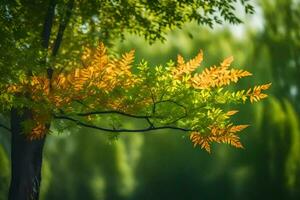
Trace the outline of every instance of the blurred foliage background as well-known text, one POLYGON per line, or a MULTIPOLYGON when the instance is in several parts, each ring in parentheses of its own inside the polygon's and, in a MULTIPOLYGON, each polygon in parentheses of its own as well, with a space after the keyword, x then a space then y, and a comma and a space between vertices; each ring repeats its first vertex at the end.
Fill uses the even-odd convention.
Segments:
MULTIPOLYGON (((219 27, 213 30, 206 27, 200 27, 192 23, 185 25, 182 29, 171 32, 164 43, 158 42, 150 45, 141 38, 131 35, 126 35, 125 40, 114 40, 113 47, 115 53, 136 49, 136 62, 146 59, 153 66, 166 63, 170 58, 174 60, 179 53, 190 59, 202 48, 205 57, 203 66, 214 64, 231 55, 235 58, 234 66, 248 69, 255 76, 242 84, 261 83, 273 82, 270 98, 253 106, 245 106, 235 119, 240 123, 251 122, 251 127, 244 131, 242 138, 245 148, 244 150, 235 149, 225 145, 214 146, 212 156, 198 148, 193 148, 191 142, 182 136, 181 132, 159 132, 144 134, 122 134, 114 141, 114 136, 83 128, 73 127, 58 135, 53 126, 52 136, 48 136, 44 155, 41 200, 94 199, 124 200, 185 199, 246 199, 300 199, 300 130, 299 126, 300 100, 299 90, 300 84, 300 1, 290 0, 259 0, 256 6, 256 14, 245 19, 244 25, 219 27)), ((0 200, 6 199, 10 177, 9 148, 10 135, 1 129, 0 136, 0 200)))

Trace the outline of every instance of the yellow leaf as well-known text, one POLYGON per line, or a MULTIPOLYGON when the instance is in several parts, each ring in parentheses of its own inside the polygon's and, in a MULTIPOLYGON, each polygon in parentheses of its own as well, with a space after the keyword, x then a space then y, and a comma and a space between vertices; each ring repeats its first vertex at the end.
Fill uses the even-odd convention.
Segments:
POLYGON ((177 79, 181 78, 181 76, 185 74, 189 74, 196 70, 197 68, 201 63, 203 59, 203 53, 201 50, 196 56, 196 57, 185 63, 183 57, 180 55, 177 56, 177 62, 178 66, 171 71, 172 74, 175 79, 177 79))
POLYGON ((272 83, 268 83, 268 84, 261 85, 261 89, 264 90, 265 90, 269 89, 272 83))
POLYGON ((242 131, 244 129, 250 126, 248 125, 238 125, 230 127, 229 132, 233 133, 242 131))
POLYGON ((227 58, 221 63, 221 67, 224 68, 228 68, 233 61, 234 60, 233 56, 231 56, 227 58))
POLYGON ((229 111, 225 114, 229 116, 230 116, 234 115, 240 111, 237 110, 232 110, 230 111, 229 111))

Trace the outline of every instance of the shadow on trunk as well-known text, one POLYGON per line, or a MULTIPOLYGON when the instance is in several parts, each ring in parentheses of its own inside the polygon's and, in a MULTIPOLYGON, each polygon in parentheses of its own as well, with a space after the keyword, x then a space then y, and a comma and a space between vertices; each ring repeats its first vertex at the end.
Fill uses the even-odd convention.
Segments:
POLYGON ((12 109, 11 114, 11 130, 12 134, 11 143, 11 174, 12 174, 10 187, 9 194, 9 200, 35 200, 39 199, 39 195, 41 179, 41 173, 43 150, 44 145, 46 136, 38 140, 29 140, 23 132, 22 129, 22 122, 32 118, 31 111, 27 109, 24 109, 21 114, 17 109, 12 109))

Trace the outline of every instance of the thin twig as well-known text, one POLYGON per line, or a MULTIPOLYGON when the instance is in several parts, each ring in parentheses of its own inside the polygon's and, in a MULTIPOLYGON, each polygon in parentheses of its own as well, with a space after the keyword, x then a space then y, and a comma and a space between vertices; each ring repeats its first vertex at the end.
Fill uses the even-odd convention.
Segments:
POLYGON ((188 131, 192 131, 194 130, 179 127, 169 126, 162 126, 156 127, 150 126, 146 128, 140 129, 114 129, 106 128, 90 124, 85 123, 79 120, 66 116, 54 116, 55 119, 60 119, 72 121, 78 125, 85 127, 99 130, 109 132, 119 132, 117 133, 125 132, 129 133, 142 132, 146 132, 156 130, 170 129, 173 130, 179 130, 187 132, 188 131))
POLYGON ((147 121, 150 127, 154 127, 153 121, 152 123, 149 118, 146 118, 147 121))
POLYGON ((11 132, 11 129, 8 127, 2 124, 0 124, 0 128, 2 128, 10 132, 11 132))
POLYGON ((111 111, 95 111, 91 112, 81 113, 75 114, 78 116, 88 116, 92 115, 107 114, 117 114, 133 118, 138 118, 142 119, 153 118, 153 116, 141 115, 134 115, 126 113, 119 111, 113 110, 109 110, 111 111))

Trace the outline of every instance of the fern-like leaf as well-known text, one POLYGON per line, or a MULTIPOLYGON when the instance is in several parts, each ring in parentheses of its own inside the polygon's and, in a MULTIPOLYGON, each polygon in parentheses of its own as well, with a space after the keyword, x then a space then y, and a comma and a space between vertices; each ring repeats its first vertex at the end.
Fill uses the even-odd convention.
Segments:
POLYGON ((250 99, 250 101, 251 103, 256 102, 267 97, 268 95, 261 92, 268 89, 269 89, 271 85, 271 83, 268 84, 261 85, 255 86, 252 90, 252 88, 249 89, 246 94, 250 99))
POLYGON ((233 69, 229 69, 229 67, 232 61, 233 61, 233 57, 229 57, 223 61, 219 67, 215 66, 209 67, 211 68, 206 68, 203 72, 199 74, 195 74, 193 78, 191 79, 191 83, 195 89, 207 89, 217 87, 221 87, 225 85, 229 85, 232 82, 236 83, 239 79, 248 76, 249 76, 253 75, 249 72, 244 70, 233 69))
POLYGON ((178 66, 172 70, 172 74, 175 79, 179 79, 182 75, 187 74, 189 74, 196 70, 200 65, 203 59, 203 52, 201 51, 196 55, 197 56, 186 63, 181 55, 178 55, 177 60, 177 62, 178 66))

